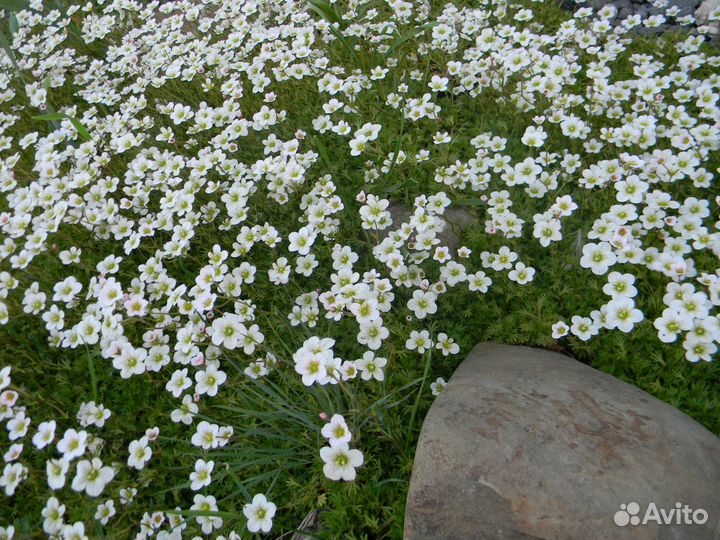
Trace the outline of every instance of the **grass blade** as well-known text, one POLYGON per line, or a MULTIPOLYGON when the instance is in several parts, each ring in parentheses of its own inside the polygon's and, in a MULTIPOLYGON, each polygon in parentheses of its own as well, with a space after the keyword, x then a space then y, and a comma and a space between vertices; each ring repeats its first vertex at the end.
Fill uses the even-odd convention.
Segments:
POLYGON ((390 56, 406 42, 413 39, 425 30, 430 29, 436 26, 438 22, 429 23, 415 28, 406 34, 401 36, 391 45, 386 54, 386 56, 390 56))
POLYGON ((77 118, 72 117, 64 113, 50 113, 48 114, 40 115, 32 117, 33 120, 41 120, 53 122, 65 119, 69 120, 77 131, 80 137, 86 141, 90 141, 91 137, 90 133, 77 118))

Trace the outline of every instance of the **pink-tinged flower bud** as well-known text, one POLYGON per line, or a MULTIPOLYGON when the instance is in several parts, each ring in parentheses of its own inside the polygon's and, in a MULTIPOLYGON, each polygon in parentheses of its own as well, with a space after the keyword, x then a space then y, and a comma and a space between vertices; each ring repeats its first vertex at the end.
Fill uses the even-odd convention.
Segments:
POLYGON ((11 390, 5 390, 0 396, 0 403, 9 407, 13 407, 18 399, 18 392, 11 390))
POLYGON ((320 412, 318 416, 319 416, 320 419, 324 421, 328 421, 330 418, 330 417, 327 413, 323 412, 320 412))
POLYGON ((190 363, 194 366, 200 366, 204 365, 205 361, 205 359, 203 353, 199 353, 199 354, 192 358, 190 363))

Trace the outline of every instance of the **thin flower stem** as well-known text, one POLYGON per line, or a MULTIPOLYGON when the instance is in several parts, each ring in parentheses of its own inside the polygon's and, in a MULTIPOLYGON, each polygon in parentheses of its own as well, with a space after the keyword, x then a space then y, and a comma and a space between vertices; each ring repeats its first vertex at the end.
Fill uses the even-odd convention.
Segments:
POLYGON ((423 393, 430 369, 432 353, 432 349, 429 348, 425 356, 425 363, 422 380, 417 395, 411 414, 410 420, 408 424, 408 433, 407 444, 408 446, 413 435, 416 416, 423 393))

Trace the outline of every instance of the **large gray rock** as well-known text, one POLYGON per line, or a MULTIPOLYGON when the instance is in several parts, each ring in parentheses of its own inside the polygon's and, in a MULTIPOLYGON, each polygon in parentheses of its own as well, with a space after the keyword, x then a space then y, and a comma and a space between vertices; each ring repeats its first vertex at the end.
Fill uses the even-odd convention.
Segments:
MULTIPOLYGON (((418 445, 406 507, 405 534, 406 540, 475 539, 720 539, 720 439, 681 412, 634 387, 558 353, 532 348, 483 343, 477 345, 451 378, 445 390, 436 400, 425 419, 418 445), (677 503, 706 511, 707 522, 700 524, 674 524, 642 523, 650 503, 669 513, 677 503)), ((702 521, 703 513, 694 514, 702 521)))

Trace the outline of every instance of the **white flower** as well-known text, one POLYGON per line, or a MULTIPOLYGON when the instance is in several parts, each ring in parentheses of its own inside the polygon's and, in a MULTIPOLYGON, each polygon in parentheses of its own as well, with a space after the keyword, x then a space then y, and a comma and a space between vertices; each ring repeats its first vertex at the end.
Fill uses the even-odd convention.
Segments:
POLYGON ((60 504, 59 500, 54 497, 49 497, 46 502, 41 514, 44 519, 43 524, 43 530, 49 535, 58 535, 63 527, 63 518, 65 511, 65 506, 60 504))
POLYGON ((4 461, 7 463, 17 460, 21 456, 23 449, 23 443, 17 443, 11 445, 5 453, 3 457, 4 461))
POLYGON ((521 285, 524 285, 532 281, 535 273, 535 269, 531 267, 527 267, 523 262, 517 262, 513 270, 510 271, 508 275, 509 279, 521 285))
POLYGON ((617 257, 612 251, 611 245, 604 241, 599 243, 589 243, 584 245, 582 249, 583 254, 580 263, 583 268, 588 268, 596 275, 601 275, 606 273, 609 267, 613 265, 617 261, 617 257))
POLYGON ((116 513, 113 499, 106 500, 102 503, 98 504, 94 518, 99 521, 102 525, 106 525, 109 521, 116 513))
POLYGON ((389 330, 382 325, 382 319, 377 320, 358 325, 360 330, 357 336, 358 343, 365 345, 372 350, 376 350, 380 348, 383 342, 389 335, 389 330))
POLYGON ((337 481, 342 480, 351 481, 355 479, 356 475, 355 469, 363 464, 364 460, 363 455, 359 450, 355 449, 350 450, 347 442, 331 446, 320 448, 320 457, 324 461, 323 472, 328 479, 337 481))
POLYGON ((683 346, 686 352, 686 359, 692 362, 697 362, 701 360, 709 362, 712 361, 712 357, 717 351, 717 347, 714 343, 689 339, 684 339, 683 346))
POLYGON ((413 330, 405 345, 408 350, 417 350, 418 354, 423 354, 427 350, 432 347, 433 343, 427 330, 423 330, 419 332, 413 330))
POLYGON ((357 130, 355 134, 356 137, 362 137, 369 141, 376 140, 382 128, 380 124, 365 123, 362 127, 357 130))
POLYGON ((136 348, 131 346, 123 347, 121 354, 115 357, 112 363, 115 368, 120 370, 120 378, 127 379, 134 375, 138 375, 144 373, 146 369, 145 360, 147 356, 147 350, 141 347, 136 348))
POLYGON ((199 459, 195 463, 194 470, 190 475, 191 487, 192 490, 199 490, 206 486, 210 485, 212 479, 211 474, 214 468, 214 461, 206 461, 199 459))
POLYGON ((583 341, 587 341, 593 336, 598 334, 599 328, 596 322, 589 318, 578 316, 573 316, 571 319, 571 325, 570 329, 571 333, 583 341))
POLYGON ((323 437, 327 438, 331 446, 335 446, 342 443, 348 443, 351 439, 352 435, 343 416, 338 414, 334 414, 328 423, 325 424, 321 430, 323 437))
POLYGON ((425 318, 427 314, 433 314, 437 312, 437 306, 435 301, 437 297, 434 293, 428 291, 418 290, 413 291, 413 297, 408 301, 407 306, 415 314, 416 318, 421 319, 425 318))
POLYGON ((526 129, 521 139, 521 142, 526 145, 532 147, 541 147, 544 143, 545 139, 547 138, 547 134, 542 127, 529 126, 526 129))
POLYGON ((211 331, 212 343, 217 346, 222 346, 229 350, 235 349, 240 338, 245 329, 245 327, 239 315, 230 313, 214 320, 212 324, 211 331))
POLYGON ((297 252, 298 254, 303 256, 308 254, 316 238, 317 234, 314 229, 307 227, 303 227, 297 232, 291 232, 288 237, 289 244, 288 249, 292 252, 297 252))
POLYGON ((196 432, 191 439, 191 443, 195 446, 201 447, 205 450, 218 447, 219 443, 218 437, 219 435, 219 426, 215 424, 211 424, 206 421, 201 421, 196 428, 196 432))
POLYGON ((552 337, 555 339, 559 339, 568 335, 570 328, 566 323, 562 321, 558 321, 558 322, 552 325, 552 337))
POLYGON ((469 275, 467 279, 468 285, 469 290, 473 292, 478 291, 482 293, 486 293, 492 283, 492 280, 486 276, 485 272, 481 271, 477 271, 476 273, 469 275))
POLYGON ((430 386, 432 395, 437 396, 445 390, 446 386, 446 382, 442 377, 438 377, 434 382, 432 382, 430 386))
POLYGON ((636 278, 631 274, 622 274, 613 270, 608 276, 608 282, 603 287, 603 292, 615 299, 624 298, 622 297, 631 298, 637 295, 637 290, 633 285, 636 278))
POLYGON ((134 499, 137 494, 137 488, 122 488, 119 490, 120 504, 125 505, 130 504, 134 499))
POLYGON ((174 371, 170 379, 166 384, 166 390, 170 392, 173 396, 177 398, 188 388, 192 385, 191 379, 187 376, 188 372, 188 368, 183 368, 183 369, 174 371))
POLYGON ((67 524, 62 526, 61 533, 63 540, 88 540, 88 536, 85 535, 85 524, 81 521, 77 521, 71 525, 67 524))
POLYGON ((181 422, 186 425, 191 425, 194 415, 198 413, 199 409, 197 405, 193 401, 192 397, 189 395, 184 395, 180 408, 174 409, 171 414, 171 420, 176 423, 180 423, 181 422))
POLYGON ((56 490, 61 488, 65 485, 66 475, 69 468, 69 460, 65 458, 59 459, 51 459, 46 462, 46 470, 48 485, 51 489, 56 490))
POLYGON ((83 402, 77 415, 78 420, 83 427, 87 427, 91 425, 94 425, 101 429, 104 425, 106 420, 112 415, 112 411, 106 408, 101 404, 97 405, 93 400, 87 404, 83 402))
POLYGON ((296 262, 296 267, 295 269, 296 273, 300 274, 306 277, 310 277, 315 269, 319 266, 319 263, 314 255, 311 253, 305 256, 301 256, 297 257, 296 262))
POLYGON ((212 513, 218 511, 215 496, 207 496, 198 494, 193 497, 194 504, 189 508, 193 511, 197 511, 207 513, 212 515, 199 515, 195 518, 198 524, 200 524, 204 534, 210 534, 213 530, 213 529, 222 527, 223 521, 221 517, 211 514, 212 513))
POLYGON ((4 489, 5 493, 8 497, 14 495, 16 489, 20 482, 26 478, 28 471, 26 467, 19 463, 9 463, 6 464, 0 477, 0 488, 4 489))
POLYGON ((633 300, 630 298, 622 297, 611 301, 607 305, 607 313, 606 328, 611 329, 617 328, 621 331, 626 333, 631 331, 636 323, 642 321, 644 317, 641 311, 635 308, 633 300))
POLYGON ((387 363, 387 359, 382 357, 375 357, 374 351, 366 351, 361 359, 355 361, 355 366, 360 372, 362 380, 367 380, 374 379, 380 381, 384 381, 384 373, 383 368, 387 363))
POLYGON ((129 446, 129 456, 127 462, 129 466, 139 470, 143 469, 145 465, 152 455, 152 451, 148 444, 148 438, 144 435, 141 439, 132 441, 129 446))
POLYGON ((104 466, 100 459, 96 458, 92 458, 92 460, 82 460, 78 462, 77 467, 76 475, 72 483, 72 490, 80 492, 85 491, 90 497, 97 497, 104 489, 106 485, 114 478, 115 474, 112 468, 108 466, 104 466))
POLYGON ((492 269, 496 271, 509 270, 518 257, 517 253, 513 252, 506 246, 502 246, 499 250, 497 255, 494 259, 491 264, 492 269))
POLYGON ((452 354, 457 354, 460 349, 459 345, 455 342, 453 338, 444 333, 439 333, 436 341, 435 348, 441 351, 444 356, 448 356, 452 354))
POLYGON ((64 458, 69 461, 84 454, 87 447, 87 442, 88 434, 84 431, 79 432, 73 429, 67 429, 62 438, 57 444, 58 451, 62 453, 64 458))
POLYGON ((561 228, 561 222, 557 219, 548 218, 541 217, 535 221, 533 232, 533 236, 538 239, 540 244, 544 247, 548 247, 551 242, 555 242, 562 239, 561 228))
POLYGON ((268 272, 269 280, 275 285, 282 285, 287 283, 289 279, 291 271, 291 268, 288 264, 288 260, 284 257, 280 257, 273 263, 272 267, 268 272))
POLYGON ((448 286, 452 287, 461 282, 464 282, 468 276, 464 265, 454 261, 449 261, 446 265, 441 267, 440 272, 440 279, 445 282, 448 286))
POLYGON ((195 379, 197 383, 195 387, 195 392, 200 395, 205 394, 211 397, 217 395, 219 385, 222 385, 225 381, 227 377, 223 371, 219 371, 215 366, 208 366, 206 370, 197 372, 195 375, 195 379))
POLYGON ((351 149, 351 156, 358 156, 366 149, 367 145, 367 139, 361 136, 357 136, 349 141, 349 145, 351 149))
POLYGON ((272 520, 276 511, 276 505, 271 502, 262 494, 256 494, 253 498, 252 502, 243 506, 243 514, 248 520, 247 525, 248 529, 251 533, 255 533, 259 531, 266 533, 270 531, 272 527, 272 520))
POLYGON ((300 349, 294 353, 293 358, 295 362, 295 371, 302 376, 303 385, 310 386, 316 382, 320 384, 325 384, 330 381, 330 377, 333 373, 328 373, 328 366, 334 362, 334 358, 332 347, 335 343, 333 339, 327 338, 320 338, 313 336, 305 341, 300 349))
POLYGON ((4 366, 0 371, 0 390, 2 390, 9 386, 11 382, 11 366, 4 366))
POLYGON ((263 377, 269 373, 269 370, 266 365, 264 361, 261 360, 259 361, 249 363, 247 367, 242 371, 245 375, 252 379, 257 379, 263 377))
POLYGON ((38 432, 33 436, 32 443, 36 448, 41 449, 51 443, 55 435, 56 423, 53 419, 49 421, 43 422, 38 426, 38 432))
POLYGON ((31 419, 27 417, 23 411, 19 411, 12 419, 8 421, 6 427, 9 434, 8 437, 11 441, 23 438, 27 434, 31 419))

